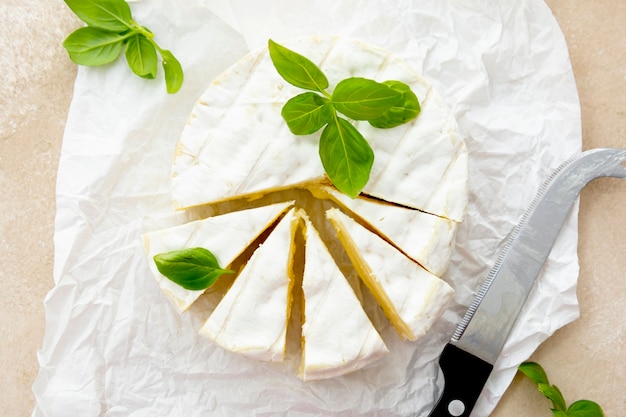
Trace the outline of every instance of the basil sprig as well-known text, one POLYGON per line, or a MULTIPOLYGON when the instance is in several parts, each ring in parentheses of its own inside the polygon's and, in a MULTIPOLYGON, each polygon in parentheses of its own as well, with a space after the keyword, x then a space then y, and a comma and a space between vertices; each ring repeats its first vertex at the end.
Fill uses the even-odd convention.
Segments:
POLYGON ((345 118, 341 114, 353 120, 363 120, 378 128, 391 128, 407 122, 417 117, 421 109, 417 98, 408 85, 399 81, 386 81, 381 83, 367 78, 352 77, 339 81, 331 94, 326 91, 330 84, 323 71, 307 58, 269 39, 269 53, 276 70, 286 81, 295 86, 309 91, 291 98, 283 107, 281 114, 291 132, 297 135, 306 135, 311 134, 323 128, 319 144, 319 154, 326 173, 338 190, 353 198, 357 196, 368 182, 374 159, 374 154, 368 142, 358 130, 345 118))
POLYGON ((68 6, 87 26, 78 29, 73 32, 64 40, 63 45, 68 52, 71 60, 79 65, 92 66, 98 66, 110 63, 117 59, 125 48, 125 55, 128 65, 135 74, 145 79, 154 79, 157 74, 158 61, 157 52, 161 57, 167 92, 173 94, 181 88, 184 78, 184 74, 180 63, 169 50, 162 49, 154 39, 154 34, 147 28, 139 24, 133 20, 130 8, 125 0, 64 0, 68 6))
POLYGON ((552 402, 552 412, 555 417, 604 417, 603 411, 597 403, 587 400, 580 400, 573 403, 568 407, 560 390, 555 385, 551 385, 543 368, 538 364, 534 362, 524 362, 519 366, 519 370, 536 384, 540 392, 548 399, 552 402))
POLYGON ((167 278, 177 284, 189 290, 203 290, 213 285, 220 276, 226 274, 233 274, 234 271, 220 267, 217 259, 213 253, 206 249, 201 247, 196 247, 162 253, 155 255, 153 259, 159 272, 167 278))

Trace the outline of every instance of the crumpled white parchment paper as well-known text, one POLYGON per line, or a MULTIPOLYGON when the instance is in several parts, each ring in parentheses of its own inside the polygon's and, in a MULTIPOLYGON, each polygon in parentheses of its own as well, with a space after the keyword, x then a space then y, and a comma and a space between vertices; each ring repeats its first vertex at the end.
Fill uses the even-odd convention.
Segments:
MULTIPOLYGON (((563 36, 547 6, 539 0, 501 2, 438 0, 419 1, 325 0, 312 1, 278 0, 147 0, 132 4, 135 19, 151 28, 162 46, 173 51, 184 67, 186 80, 179 94, 167 95, 163 80, 147 81, 132 75, 123 60, 102 68, 80 68, 69 113, 58 174, 54 287, 45 300, 46 333, 39 355, 40 372, 33 388, 37 400, 33 417, 250 416, 427 416, 442 384, 436 360, 510 232, 549 172, 581 148, 580 114, 576 88, 563 36), (222 350, 196 334, 211 305, 211 296, 188 314, 181 315, 161 293, 149 271, 141 241, 142 232, 182 221, 183 214, 174 214, 169 193, 169 176, 174 147, 193 105, 212 79, 252 49, 265 45, 269 37, 278 40, 310 34, 342 34, 386 48, 407 60, 435 86, 454 112, 470 152, 470 204, 446 278, 456 286, 458 300, 426 339, 416 343, 400 342, 388 327, 382 331, 393 353, 371 368, 325 382, 303 383, 296 378, 297 354, 280 364, 259 363, 222 350)), ((472 416, 488 416, 514 376, 517 367, 553 332, 577 317, 577 210, 575 206, 472 416)))

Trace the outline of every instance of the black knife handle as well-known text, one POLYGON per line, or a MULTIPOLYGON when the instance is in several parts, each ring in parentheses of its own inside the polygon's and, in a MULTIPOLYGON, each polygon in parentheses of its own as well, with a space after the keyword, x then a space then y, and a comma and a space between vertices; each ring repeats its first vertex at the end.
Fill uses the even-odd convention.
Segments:
POLYGON ((451 344, 447 344, 443 351, 439 361, 444 377, 444 390, 429 417, 468 417, 474 407, 493 368, 491 364, 451 344))

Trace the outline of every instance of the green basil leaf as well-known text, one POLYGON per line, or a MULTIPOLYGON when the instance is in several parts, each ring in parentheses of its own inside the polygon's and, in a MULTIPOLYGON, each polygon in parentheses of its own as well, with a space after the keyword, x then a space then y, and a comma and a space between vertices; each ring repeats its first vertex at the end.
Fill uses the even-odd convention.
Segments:
POLYGON ((277 71, 286 81, 295 86, 304 89, 322 92, 327 88, 329 84, 327 79, 323 72, 312 62, 307 58, 269 39, 268 46, 271 59, 277 71))
POLYGON ((320 138, 319 149, 320 157, 325 170, 330 179, 339 191, 353 198, 357 196, 368 181, 374 159, 373 151, 367 142, 354 126, 344 119, 335 117, 324 129, 320 138))
POLYGON ((572 417, 603 417, 604 413, 601 407, 596 403, 591 401, 585 400, 580 400, 571 404, 567 411, 567 416, 572 417))
POLYGON ((401 93, 381 83, 365 78, 354 77, 342 80, 337 85, 332 95, 332 100, 333 104, 338 111, 351 118, 357 120, 372 120, 380 117, 399 101, 402 95, 401 93))
POLYGON ((167 278, 179 285, 190 290, 202 290, 211 286, 221 275, 234 273, 234 271, 221 268, 214 254, 204 248, 197 247, 168 252, 155 255, 154 260, 159 272, 167 278))
POLYGON ((106 64, 115 60, 121 53, 126 37, 120 34, 91 27, 84 27, 78 29, 72 33, 64 40, 63 45, 68 52, 71 60, 80 65, 95 66, 106 64))
POLYGON ((90 26, 110 31, 121 32, 133 27, 133 22, 130 8, 125 0, 64 0, 68 6, 79 18, 90 26))
POLYGON ((554 409, 561 410, 565 411, 567 407, 563 396, 560 390, 554 385, 552 385, 541 383, 538 386, 538 390, 547 398, 553 403, 554 409))
POLYGON ((125 55, 129 66, 135 74, 141 77, 149 79, 154 79, 157 72, 157 52, 155 47, 150 40, 143 35, 137 34, 128 39, 125 55))
POLYGON ((281 113, 291 132, 297 135, 305 135, 313 133, 322 128, 332 117, 332 108, 328 103, 329 100, 313 92, 307 92, 291 98, 283 107, 281 113))
POLYGON ((373 126, 379 128, 392 128, 403 124, 415 118, 419 115, 421 108, 417 97, 407 84, 397 81, 384 81, 383 84, 400 93, 401 97, 396 104, 395 104, 382 115, 368 122, 373 126))
POLYGON ((534 362, 524 362, 519 366, 519 370, 536 384, 549 384, 548 378, 543 368, 538 364, 534 362))
POLYGON ((552 412, 554 417, 604 417, 603 412, 599 405, 591 401, 585 400, 576 401, 567 408, 565 401, 561 392, 556 386, 550 385, 546 374, 542 367, 538 364, 533 362, 524 362, 519 366, 519 370, 537 384, 539 391, 547 398, 552 401, 553 407, 552 412))
POLYGON ((162 65, 164 70, 165 75, 166 87, 168 93, 173 94, 177 92, 181 87, 183 83, 184 79, 184 73, 181 65, 179 62, 169 50, 161 50, 162 61, 162 65))

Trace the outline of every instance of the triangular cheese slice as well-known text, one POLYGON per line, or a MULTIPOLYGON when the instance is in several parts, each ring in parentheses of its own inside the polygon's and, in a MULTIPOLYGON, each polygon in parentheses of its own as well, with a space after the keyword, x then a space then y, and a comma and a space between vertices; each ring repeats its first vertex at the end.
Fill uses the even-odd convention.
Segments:
POLYGON ((271 225, 286 211, 293 206, 293 202, 287 202, 250 209, 238 211, 191 222, 170 228, 144 234, 144 244, 150 268, 163 292, 168 296, 181 311, 187 310, 191 305, 204 291, 188 290, 171 281, 160 273, 156 267, 153 257, 157 254, 187 248, 202 247, 211 251, 216 257, 221 267, 227 267, 266 229, 271 225))
POLYGON ((409 340, 415 340, 427 333, 433 324, 441 315, 453 297, 454 291, 447 283, 419 266, 378 236, 371 232, 337 209, 329 209, 327 214, 357 271, 381 306, 392 324, 401 336, 409 340))
POLYGON ((319 185, 309 188, 311 192, 319 198, 329 198, 353 215, 359 218, 371 228, 429 271, 438 276, 442 276, 448 267, 458 223, 454 221, 417 210, 380 201, 371 198, 363 197, 351 198, 341 193, 331 186, 325 185, 319 185))
MULTIPOLYGON (((456 122, 443 101, 431 88, 422 104, 422 112, 413 122, 393 129, 384 129, 384 133, 378 132, 376 139, 379 143, 373 147, 378 162, 374 163, 368 184, 363 188, 363 193, 392 203, 421 210, 459 222, 463 221, 468 200, 468 169, 467 148, 460 136, 456 122), (390 139, 396 145, 387 159, 379 144, 390 139), (384 135, 399 135, 398 140, 391 137, 381 137, 384 135), (407 130, 401 133, 393 131, 403 127, 407 130)), ((359 129, 366 139, 370 137, 373 128, 360 122, 359 129)))
POLYGON ((280 361, 284 359, 287 327, 291 306, 291 290, 293 282, 292 269, 294 247, 293 240, 299 221, 292 208, 270 234, 263 244, 259 246, 235 280, 233 284, 200 330, 201 334, 223 348, 258 360, 269 361, 280 361))
POLYGON ((302 328, 303 347, 300 377, 305 381, 329 378, 345 374, 360 369, 386 355, 389 351, 375 328, 367 316, 353 290, 339 269, 310 221, 305 219, 306 230, 305 262, 302 288, 304 296, 304 322, 302 328))
MULTIPOLYGON (((320 182, 325 176, 323 167, 317 155, 321 130, 311 135, 297 136, 291 133, 281 115, 281 107, 290 99, 304 91, 282 80, 272 63, 266 47, 243 58, 217 78, 207 89, 196 104, 178 143, 172 168, 172 196, 176 207, 183 208, 246 196, 254 198, 272 191, 320 182)), ((453 116, 443 100, 422 77, 405 62, 387 51, 355 40, 336 36, 298 38, 283 44, 289 48, 305 56, 318 65, 331 81, 331 88, 345 78, 356 76, 380 80, 399 80, 409 85, 420 101, 421 113, 414 121, 391 129, 377 129, 362 121, 354 123, 373 148, 375 157, 370 179, 363 192, 381 199, 458 220, 462 219, 467 201, 467 151, 453 116)))

